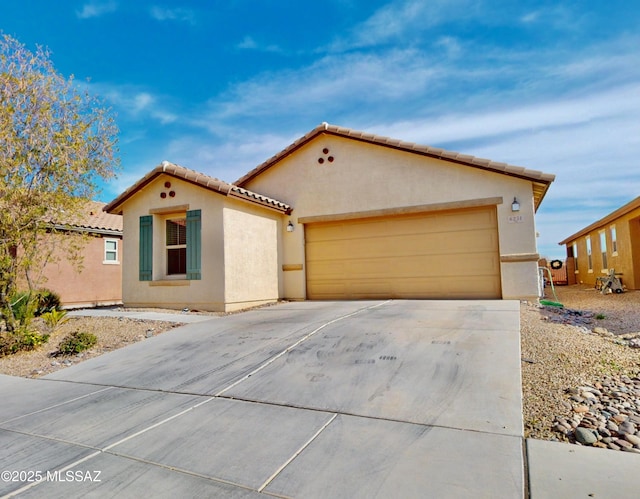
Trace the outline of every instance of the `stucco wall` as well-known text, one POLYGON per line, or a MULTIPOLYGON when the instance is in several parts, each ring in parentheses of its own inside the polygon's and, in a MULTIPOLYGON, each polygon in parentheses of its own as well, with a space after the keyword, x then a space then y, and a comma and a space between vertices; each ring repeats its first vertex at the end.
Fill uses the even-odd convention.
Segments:
POLYGON ((282 216, 259 208, 254 208, 244 203, 229 200, 223 210, 225 277, 225 310, 230 311, 248 306, 277 300, 279 295, 278 290, 278 245, 278 240, 282 216))
POLYGON ((49 234, 47 245, 52 245, 53 250, 48 262, 40 269, 35 267, 30 273, 35 287, 51 289, 60 295, 63 306, 68 308, 120 304, 122 299, 122 238, 118 236, 87 235, 81 251, 82 259, 82 266, 78 265, 69 259, 69 254, 66 248, 59 240, 69 236, 62 234, 49 234), (117 263, 105 263, 105 239, 117 240, 118 252, 117 263))
POLYGON ((629 289, 640 289, 640 209, 636 209, 571 241, 567 245, 567 254, 572 255, 573 242, 577 242, 577 267, 574 274, 576 282, 589 285, 595 285, 596 278, 606 276, 610 269, 615 269, 616 273, 622 273, 621 277, 624 285, 629 289), (607 249, 607 264, 606 269, 602 263, 602 251, 600 234, 604 230, 607 249), (592 259, 592 270, 588 268, 587 248, 586 239, 587 235, 591 237, 592 259), (613 245, 611 228, 615 226, 618 251, 613 252, 613 245))
POLYGON ((362 142, 329 135, 322 135, 312 140, 268 170, 247 183, 246 188, 278 199, 293 206, 294 210, 290 219, 296 228, 294 232, 283 234, 283 262, 285 270, 282 277, 284 298, 304 299, 306 295, 304 264, 304 230, 298 223, 299 218, 314 216, 473 200, 500 196, 504 201, 497 208, 501 257, 505 260, 501 265, 503 298, 535 297, 538 293, 536 265, 536 249, 532 185, 529 181, 362 142), (511 206, 514 196, 520 202, 520 212, 512 213, 511 206))

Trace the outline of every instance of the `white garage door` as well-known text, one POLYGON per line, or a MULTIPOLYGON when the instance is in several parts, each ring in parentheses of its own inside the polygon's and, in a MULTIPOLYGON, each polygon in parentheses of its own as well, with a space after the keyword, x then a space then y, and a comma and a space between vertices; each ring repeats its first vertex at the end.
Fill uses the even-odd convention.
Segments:
POLYGON ((310 223, 305 225, 307 295, 309 299, 374 299, 381 298, 483 299, 501 298, 499 246, 495 205, 463 210, 328 222, 310 223))

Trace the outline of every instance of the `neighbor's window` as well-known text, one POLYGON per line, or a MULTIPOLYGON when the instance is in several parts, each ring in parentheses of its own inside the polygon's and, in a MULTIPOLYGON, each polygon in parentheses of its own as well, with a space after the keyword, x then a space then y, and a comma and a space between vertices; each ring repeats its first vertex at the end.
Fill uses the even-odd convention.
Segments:
POLYGON ((614 225, 610 227, 610 231, 612 244, 612 248, 611 248, 613 257, 614 256, 616 256, 618 251, 617 244, 617 237, 616 226, 614 225))
POLYGON ((587 255, 588 271, 591 272, 593 271, 592 256, 591 240, 590 236, 586 236, 585 240, 586 244, 587 255))
POLYGON ((114 239, 104 239, 104 259, 103 264, 115 264, 119 263, 118 258, 118 240, 114 239))
POLYGON ((600 245, 602 260, 602 269, 604 270, 608 269, 607 252, 607 248, 606 235, 605 231, 600 231, 599 235, 600 237, 600 245))
POLYGON ((574 242, 573 245, 573 250, 574 264, 576 274, 579 270, 578 263, 578 246, 577 242, 574 242))
POLYGON ((186 224, 186 218, 173 219, 166 220, 166 237, 167 271, 167 275, 177 275, 186 274, 186 255, 187 251, 186 224))

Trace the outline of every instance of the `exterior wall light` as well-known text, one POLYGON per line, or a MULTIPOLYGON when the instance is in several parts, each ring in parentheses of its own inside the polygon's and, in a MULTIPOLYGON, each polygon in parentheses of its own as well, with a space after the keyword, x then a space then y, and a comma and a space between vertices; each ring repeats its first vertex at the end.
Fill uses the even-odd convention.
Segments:
POLYGON ((516 212, 520 211, 520 205, 515 196, 511 206, 512 212, 516 212))
POLYGON ((292 222, 290 221, 289 221, 286 228, 287 232, 293 232, 295 228, 292 222))

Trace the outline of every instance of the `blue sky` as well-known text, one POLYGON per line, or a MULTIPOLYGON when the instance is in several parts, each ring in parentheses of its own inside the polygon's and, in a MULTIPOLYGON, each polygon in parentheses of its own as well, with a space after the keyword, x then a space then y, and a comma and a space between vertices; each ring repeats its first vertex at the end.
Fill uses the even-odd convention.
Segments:
POLYGON ((0 29, 33 49, 37 43, 51 49, 54 66, 64 75, 90 81, 91 91, 103 97, 118 114, 122 168, 118 179, 103 187, 102 201, 109 201, 164 159, 232 182, 324 121, 329 123, 448 149, 555 174, 556 178, 537 215, 538 251, 551 258, 565 256, 557 242, 640 195, 640 4, 631 0, 519 1, 485 0, 326 0, 319 2, 252 0, 148 1, 144 0, 7 0, 0 2, 0 29))

